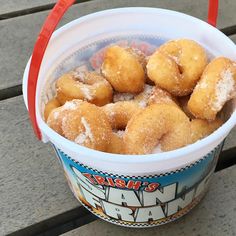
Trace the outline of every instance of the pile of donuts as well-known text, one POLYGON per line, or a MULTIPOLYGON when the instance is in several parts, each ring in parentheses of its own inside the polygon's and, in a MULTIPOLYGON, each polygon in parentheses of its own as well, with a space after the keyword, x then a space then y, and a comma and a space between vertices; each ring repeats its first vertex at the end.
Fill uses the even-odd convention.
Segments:
POLYGON ((110 45, 105 50, 103 62, 99 71, 84 71, 76 69, 61 76, 56 82, 56 96, 45 105, 44 116, 46 122, 55 132, 78 144, 93 149, 105 152, 121 154, 147 154, 174 150, 195 142, 209 135, 222 125, 224 120, 220 119, 219 113, 226 102, 235 97, 236 93, 236 63, 226 57, 217 57, 210 61, 204 48, 195 41, 187 39, 170 40, 160 46, 153 54, 147 57, 144 53, 135 48, 110 45))

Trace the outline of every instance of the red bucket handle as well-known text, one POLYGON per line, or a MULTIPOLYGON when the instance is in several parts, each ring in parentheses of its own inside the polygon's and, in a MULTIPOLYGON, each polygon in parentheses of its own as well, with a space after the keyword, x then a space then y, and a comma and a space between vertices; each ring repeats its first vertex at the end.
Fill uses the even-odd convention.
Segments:
POLYGON ((208 13, 208 23, 215 27, 216 27, 218 14, 218 0, 209 0, 208 13))
POLYGON ((28 108, 29 114, 34 131, 38 139, 40 140, 42 139, 42 135, 37 123, 36 114, 36 91, 38 76, 44 54, 51 36, 59 22, 67 10, 76 0, 59 0, 54 7, 48 16, 40 32, 34 47, 31 60, 29 71, 27 91, 28 108))
MULTIPOLYGON (((37 82, 42 60, 49 41, 53 32, 61 19, 70 6, 76 1, 74 0, 59 0, 49 14, 45 22, 42 27, 41 32, 40 32, 34 47, 30 64, 28 80, 27 92, 28 108, 30 118, 35 134, 40 141, 42 139, 42 135, 37 123, 36 114, 36 94, 37 82)), ((218 11, 218 0, 209 0, 208 23, 214 26, 216 26, 217 15, 218 11)))

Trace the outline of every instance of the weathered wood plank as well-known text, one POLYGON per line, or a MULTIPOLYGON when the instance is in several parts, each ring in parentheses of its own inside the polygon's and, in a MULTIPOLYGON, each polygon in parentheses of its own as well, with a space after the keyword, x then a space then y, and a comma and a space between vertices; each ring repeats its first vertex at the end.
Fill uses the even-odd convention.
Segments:
MULTIPOLYGON (((38 33, 48 12, 46 11, 24 16, 2 21, 0 21, 0 35, 2 35, 0 42, 0 51, 1 55, 0 60, 0 90, 6 88, 21 84, 22 75, 27 61, 30 56, 35 41, 38 33)), ((60 25, 62 25, 72 20, 84 15, 101 10, 120 7, 132 6, 160 7, 180 11, 198 17, 202 19, 206 19, 207 11, 207 0, 194 1, 184 0, 178 0, 178 5, 176 1, 170 0, 163 1, 159 0, 150 0, 146 1, 140 0, 130 0, 126 1, 120 0, 113 1, 107 0, 100 0, 98 1, 93 1, 74 5, 68 12, 63 19, 60 25)), ((236 16, 233 12, 236 6, 236 1, 228 0, 226 5, 226 1, 221 1, 219 20, 218 25, 220 28, 236 24, 236 16)))
POLYGON ((65 178, 61 167, 51 146, 37 141, 31 129, 26 110, 21 96, 0 102, 0 131, 1 135, 0 146, 0 225, 0 235, 5 235, 59 214, 78 206, 79 204, 70 191, 65 178))
POLYGON ((201 203, 190 213, 175 222, 158 227, 147 229, 130 229, 114 225, 101 220, 98 220, 62 235, 65 236, 76 236, 80 235, 87 236, 93 235, 100 236, 120 235, 125 236, 143 236, 141 235, 150 236, 154 235, 163 236, 203 236, 207 235, 212 236, 218 236, 227 235, 231 236, 236 234, 235 216, 236 212, 235 192, 236 186, 236 166, 231 167, 216 173, 213 178, 210 190, 201 203))
POLYGON ((6 1, 4 0, 0 0, 0 7, 1 5, 0 11, 0 15, 12 12, 17 11, 23 10, 36 7, 40 7, 49 4, 54 3, 57 1, 55 0, 20 0, 22 1, 16 0, 10 0, 6 1))

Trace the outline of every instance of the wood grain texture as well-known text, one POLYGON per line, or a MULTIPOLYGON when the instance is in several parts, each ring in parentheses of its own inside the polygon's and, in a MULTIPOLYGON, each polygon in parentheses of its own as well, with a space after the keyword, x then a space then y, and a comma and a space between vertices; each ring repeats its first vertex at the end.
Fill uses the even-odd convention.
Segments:
POLYGON ((35 138, 29 121, 27 112, 21 96, 6 100, 0 102, 0 131, 1 135, 0 146, 0 225, 0 235, 5 235, 54 216, 77 207, 79 204, 72 194, 66 182, 62 167, 59 162, 53 149, 49 144, 43 144, 35 138))
MULTIPOLYGON (((0 42, 0 49, 1 53, 0 62, 0 90, 21 84, 23 71, 30 56, 39 31, 48 13, 48 11, 33 14, 1 21, 0 22, 0 35, 2 35, 0 42)), ((204 20, 206 19, 207 11, 206 0, 195 1, 183 0, 178 0, 178 4, 172 0, 149 0, 145 1, 141 0, 126 0, 128 1, 120 0, 98 0, 74 5, 64 17, 60 25, 61 26, 77 18, 87 14, 106 9, 121 7, 132 6, 158 7, 171 9, 186 13, 204 20)), ((232 0, 219 1, 222 2, 220 8, 218 26, 221 28, 236 24, 236 16, 233 11, 236 6, 236 1, 232 0)))
POLYGON ((57 1, 55 0, 10 0, 4 1, 6 0, 0 0, 0 7, 1 5, 0 11, 0 15, 12 12, 17 11, 23 10, 36 7, 40 7, 49 4, 54 3, 57 1))

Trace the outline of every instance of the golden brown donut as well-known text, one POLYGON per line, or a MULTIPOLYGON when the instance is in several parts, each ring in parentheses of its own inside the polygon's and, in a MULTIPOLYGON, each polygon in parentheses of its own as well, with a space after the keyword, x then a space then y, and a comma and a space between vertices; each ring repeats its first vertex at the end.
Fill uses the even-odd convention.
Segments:
POLYGON ((68 99, 68 98, 79 99, 85 100, 96 105, 101 106, 111 102, 112 98, 113 91, 111 86, 108 81, 100 75, 95 72, 87 72, 83 71, 79 72, 72 72, 65 74, 58 79, 56 83, 56 87, 59 93, 60 93, 66 97, 58 100, 64 101, 68 99))
POLYGON ((49 100, 47 104, 45 105, 44 114, 44 118, 46 122, 47 120, 49 115, 52 111, 53 110, 56 108, 61 106, 61 105, 57 99, 56 98, 52 98, 54 99, 49 100))
POLYGON ((47 121, 48 126, 58 133, 59 134, 63 136, 62 123, 63 118, 72 110, 80 109, 79 108, 79 107, 82 102, 82 100, 76 99, 65 103, 64 105, 54 109, 52 111, 49 115, 47 121))
POLYGON ((106 151, 109 145, 111 138, 112 134, 112 130, 110 125, 105 114, 95 105, 84 101, 80 104, 78 109, 71 110, 66 114, 62 120, 62 130, 65 137, 74 142, 80 145, 97 150, 102 151, 106 151))
POLYGON ((109 153, 120 154, 125 154, 124 147, 123 137, 116 133, 113 133, 113 136, 112 134, 111 138, 110 145, 109 143, 107 150, 105 151, 109 153))
POLYGON ((136 48, 132 47, 126 47, 125 49, 129 52, 135 57, 137 58, 139 62, 142 66, 144 71, 146 70, 147 61, 146 56, 142 51, 136 48))
POLYGON ((116 129, 120 130, 125 129, 126 126, 128 122, 131 118, 135 114, 143 109, 139 104, 132 101, 119 101, 121 102, 111 103, 101 107, 102 110, 106 115, 112 128, 112 129, 116 129))
POLYGON ((219 119, 213 120, 215 121, 210 121, 198 119, 195 119, 191 121, 191 143, 193 143, 209 135, 214 131, 220 127, 223 123, 223 121, 219 119))
POLYGON ((104 61, 101 68, 101 71, 104 76, 111 84, 115 90, 119 92, 134 93, 140 92, 143 90, 145 79, 145 73, 142 65, 139 60, 139 57, 125 48, 120 47, 115 45, 116 46, 111 46, 106 49, 104 57, 104 61))
POLYGON ((166 104, 170 104, 174 105, 178 107, 178 103, 176 99, 168 92, 162 89, 157 86, 156 85, 152 91, 151 95, 148 100, 148 105, 155 104, 162 104, 162 103, 166 104))
POLYGON ((61 105, 63 105, 68 101, 70 101, 74 99, 73 97, 67 96, 66 95, 62 93, 61 89, 57 89, 56 93, 56 97, 55 97, 61 105))
POLYGON ((127 154, 146 154, 151 153, 156 146, 160 143, 161 150, 166 151, 173 150, 184 146, 190 143, 190 123, 188 118, 182 110, 177 107, 173 105, 167 104, 154 104, 147 107, 142 111, 137 114, 131 118, 127 125, 124 136, 124 140, 125 150, 127 154))
POLYGON ((197 118, 210 120, 214 120, 217 114, 222 108, 225 103, 236 95, 236 66, 233 61, 227 58, 223 57, 219 57, 210 62, 204 71, 200 80, 194 90, 189 100, 188 104, 188 108, 191 113, 197 118))
POLYGON ((147 72, 148 76, 155 84, 171 93, 176 96, 184 96, 190 94, 195 86, 207 64, 207 56, 205 51, 199 44, 192 40, 184 39, 174 40, 168 42, 164 44, 152 55, 151 55, 147 64, 147 72))

